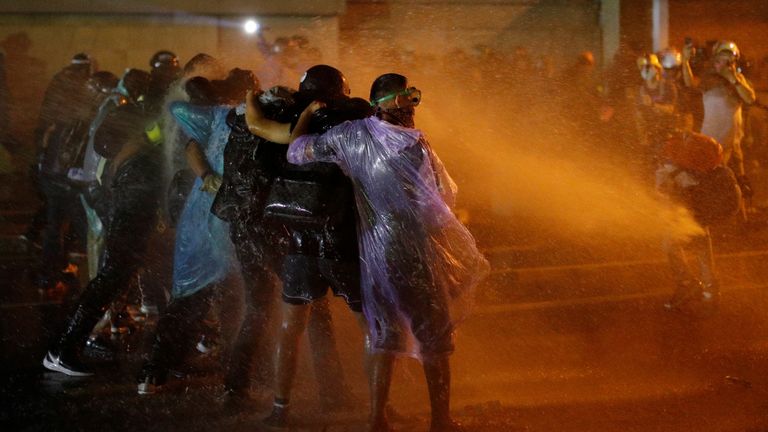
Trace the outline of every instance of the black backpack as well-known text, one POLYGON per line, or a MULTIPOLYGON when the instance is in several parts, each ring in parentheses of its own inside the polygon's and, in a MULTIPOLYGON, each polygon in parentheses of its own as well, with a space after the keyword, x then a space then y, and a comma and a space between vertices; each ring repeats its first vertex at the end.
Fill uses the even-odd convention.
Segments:
POLYGON ((735 175, 730 168, 721 165, 705 173, 696 174, 698 184, 686 189, 686 193, 689 206, 693 212, 696 219, 702 224, 707 225, 725 220, 736 214, 741 206, 742 194, 735 175))

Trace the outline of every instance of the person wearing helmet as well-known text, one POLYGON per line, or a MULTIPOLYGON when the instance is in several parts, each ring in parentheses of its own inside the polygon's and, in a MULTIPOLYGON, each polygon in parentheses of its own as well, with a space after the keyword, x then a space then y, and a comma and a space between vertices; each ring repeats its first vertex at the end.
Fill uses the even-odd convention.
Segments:
POLYGON ((147 96, 147 110, 150 114, 159 115, 164 100, 171 84, 181 76, 182 72, 178 58, 172 51, 162 50, 154 54, 150 60, 150 73, 151 77, 150 84, 147 96))
POLYGON ((685 86, 682 74, 682 53, 676 48, 670 47, 663 50, 658 54, 663 70, 663 80, 677 89, 678 98, 676 107, 679 127, 688 130, 699 130, 703 116, 703 107, 700 94, 697 89, 685 86))
MULTIPOLYGON (((157 325, 150 354, 142 366, 137 379, 138 394, 153 394, 167 379, 170 368, 183 362, 194 348, 203 329, 204 319, 217 292, 232 280, 234 265, 234 249, 228 235, 229 225, 211 213, 210 209, 222 181, 224 147, 231 132, 225 117, 232 107, 231 99, 218 104, 223 99, 211 82, 203 77, 195 77, 184 83, 190 101, 175 101, 170 104, 169 111, 187 138, 186 153, 188 164, 196 178, 186 199, 176 227, 173 255, 171 298, 157 325)), ((258 88, 258 83, 249 71, 241 71, 251 80, 236 80, 232 85, 243 85, 238 92, 243 95, 247 88, 258 88)))
POLYGON ((158 149, 149 145, 143 133, 145 118, 143 110, 136 105, 124 104, 111 110, 102 118, 93 138, 94 147, 98 153, 108 161, 101 178, 104 185, 89 196, 89 205, 94 208, 105 226, 103 260, 95 278, 91 280, 68 317, 64 329, 55 339, 43 361, 44 368, 72 376, 89 376, 94 374, 80 359, 80 353, 87 342, 94 327, 112 302, 128 288, 129 281, 146 260, 148 241, 155 229, 161 193, 161 155, 158 149))
MULTIPOLYGON (((149 87, 150 77, 148 72, 137 69, 126 69, 122 76, 101 102, 95 114, 92 118, 88 130, 88 137, 82 171, 77 172, 73 171, 69 177, 82 182, 87 183, 98 181, 99 165, 104 162, 94 144, 95 134, 106 116, 117 107, 125 105, 135 106, 139 109, 143 109, 143 104, 149 87)), ((105 83, 97 84, 103 78, 96 78, 90 82, 101 90, 105 90, 108 85, 109 78, 104 77, 105 83)), ((111 151, 104 151, 110 154, 111 151)))
MULTIPOLYGON (((144 112, 143 104, 148 88, 150 76, 148 72, 137 69, 126 69, 112 90, 107 94, 102 93, 103 98, 95 113, 90 118, 84 158, 80 168, 71 170, 68 175, 71 180, 82 185, 82 203, 88 222, 87 243, 88 271, 91 279, 96 277, 102 266, 101 258, 104 252, 108 221, 103 218, 108 214, 108 206, 114 205, 115 201, 101 199, 106 196, 105 190, 109 190, 109 183, 105 179, 104 173, 109 163, 109 157, 104 155, 115 155, 123 144, 120 140, 104 139, 97 143, 96 137, 104 120, 120 107, 129 107, 132 112, 144 112)), ((93 87, 104 91, 114 81, 107 75, 95 75, 92 79, 93 87)), ((120 327, 114 319, 116 315, 115 311, 110 310, 96 328, 111 324, 116 329, 120 327)), ((147 284, 142 284, 142 297, 153 292, 147 284)), ((143 128, 145 124, 137 122, 135 128, 143 128)), ((150 297, 156 298, 161 296, 149 294, 150 297)))
MULTIPOLYGON (((96 117, 102 104, 115 89, 119 80, 113 73, 106 71, 97 71, 89 78, 86 84, 88 90, 91 109, 88 117, 89 123, 96 117)), ((95 172, 90 176, 85 176, 84 169, 86 163, 93 165, 93 158, 98 156, 93 150, 91 139, 90 126, 83 156, 79 163, 69 169, 67 176, 74 183, 81 185, 81 199, 86 198, 87 187, 95 180, 95 172)), ((92 230, 93 218, 97 217, 91 208, 85 203, 83 204, 88 225, 87 240, 88 271, 91 279, 95 277, 98 267, 99 252, 93 249, 96 238, 92 230)))
MULTIPOLYGON (((300 166, 287 163, 284 158, 286 148, 281 149, 283 163, 269 187, 259 217, 270 230, 287 233, 287 241, 280 277, 283 283, 282 302, 282 324, 278 333, 275 361, 275 398, 272 413, 263 421, 271 427, 287 427, 291 389, 296 370, 300 337, 306 331, 308 320, 311 340, 330 333, 330 314, 325 323, 317 321, 310 312, 319 307, 325 308, 325 297, 330 287, 334 295, 343 297, 364 329, 360 291, 358 242, 355 227, 355 205, 351 183, 334 164, 322 163, 300 166)), ((323 100, 328 106, 313 115, 310 130, 323 132, 344 121, 368 116, 372 110, 365 101, 348 98, 349 88, 345 77, 339 70, 327 65, 315 65, 307 70, 301 80, 288 121, 271 121, 267 127, 260 128, 248 121, 247 125, 250 132, 269 142, 287 144, 293 127, 302 111, 314 100, 323 100)), ((344 387, 340 376, 334 381, 328 381, 319 387, 322 404, 330 410, 343 408, 349 393, 344 387)), ((341 371, 333 340, 324 346, 312 344, 315 355, 315 369, 341 371), (325 357, 326 366, 320 365, 325 357)), ((253 106, 252 94, 246 96, 253 106)))
POLYGON ((714 44, 710 66, 700 77, 694 76, 690 65, 693 49, 692 44, 686 44, 682 53, 682 69, 685 86, 699 88, 703 94, 704 116, 700 132, 716 139, 723 146, 725 163, 742 179, 745 173, 741 145, 743 133, 742 105, 755 103, 756 95, 750 83, 737 69, 737 62, 740 56, 740 51, 734 42, 723 40, 714 44))
MULTIPOLYGON (((394 356, 400 354, 415 356, 422 360, 429 391, 432 413, 431 432, 464 430, 450 415, 450 379, 449 356, 453 349, 453 328, 468 310, 461 307, 462 299, 470 299, 472 290, 489 271, 489 264, 479 252, 471 235, 450 210, 455 200, 455 185, 438 158, 414 123, 415 108, 421 102, 421 91, 408 85, 406 76, 390 73, 377 78, 371 87, 370 104, 375 107, 375 115, 343 123, 321 135, 309 133, 313 114, 323 108, 323 102, 315 101, 303 112, 291 134, 288 161, 297 164, 332 163, 338 165, 352 179, 357 202, 357 212, 364 311, 368 323, 371 395, 370 431, 390 431, 386 413, 394 356)), ((252 119, 258 123, 261 117, 255 111, 252 119)))
POLYGON ((119 80, 117 76, 111 72, 107 71, 96 71, 89 79, 87 83, 88 87, 96 99, 101 99, 112 92, 116 87, 119 80))
POLYGON ((43 292, 54 288, 68 262, 67 250, 79 241, 84 243, 85 233, 85 217, 79 202, 77 185, 70 181, 67 175, 70 168, 77 166, 82 159, 89 118, 92 108, 87 85, 92 69, 91 58, 86 54, 80 53, 73 56, 69 64, 54 76, 46 92, 42 106, 37 131, 38 162, 37 167, 40 188, 45 198, 46 224, 43 232, 42 253, 37 283, 43 292))
MULTIPOLYGON (((264 222, 263 211, 270 186, 286 164, 286 147, 266 140, 250 133, 245 120, 245 104, 230 110, 226 121, 232 130, 225 148, 223 181, 211 210, 219 218, 229 223, 230 235, 240 264, 245 294, 245 315, 225 366, 225 403, 237 405, 248 400, 253 364, 260 364, 256 381, 263 385, 271 386, 272 374, 270 370, 272 351, 264 348, 273 346, 266 331, 272 319, 282 261, 288 249, 289 239, 284 231, 264 222)), ((343 380, 343 373, 331 325, 332 319, 327 299, 320 299, 312 303, 308 325, 310 347, 322 405, 330 410, 344 408, 340 404, 347 395, 343 380)), ((284 87, 274 87, 258 94, 257 99, 268 118, 289 124, 295 116, 295 90, 284 87)))
POLYGON ((636 59, 642 82, 638 91, 639 130, 642 132, 643 148, 645 155, 643 162, 647 168, 647 172, 651 173, 655 170, 656 156, 667 136, 672 133, 676 126, 677 88, 671 80, 665 79, 661 62, 655 54, 647 54, 636 59))
POLYGON ((658 54, 659 59, 660 57, 660 62, 664 70, 668 71, 678 69, 682 66, 682 54, 676 49, 670 47, 663 50, 658 54))

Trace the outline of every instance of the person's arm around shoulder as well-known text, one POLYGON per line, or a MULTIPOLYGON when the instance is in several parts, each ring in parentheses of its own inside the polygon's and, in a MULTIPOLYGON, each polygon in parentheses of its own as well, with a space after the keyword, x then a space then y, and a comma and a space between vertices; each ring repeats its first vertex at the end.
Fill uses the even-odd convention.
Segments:
POLYGON ((289 144, 291 139, 291 127, 290 123, 280 123, 266 118, 252 91, 246 92, 246 110, 245 117, 248 128, 251 133, 271 142, 282 144, 289 144))
POLYGON ((315 140, 309 140, 307 136, 303 139, 299 139, 308 134, 310 121, 315 111, 325 106, 323 102, 314 101, 302 112, 296 125, 290 135, 290 141, 291 145, 288 152, 287 157, 288 161, 295 164, 301 164, 317 160, 319 158, 315 154, 315 140))

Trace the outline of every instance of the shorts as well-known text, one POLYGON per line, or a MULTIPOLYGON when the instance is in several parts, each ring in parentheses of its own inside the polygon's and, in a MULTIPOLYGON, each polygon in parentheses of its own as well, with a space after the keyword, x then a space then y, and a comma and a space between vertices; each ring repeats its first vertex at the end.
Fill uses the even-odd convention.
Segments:
POLYGON ((454 351, 454 326, 450 316, 448 300, 445 293, 434 279, 430 265, 419 256, 417 243, 393 244, 387 256, 388 282, 397 295, 397 313, 405 319, 408 330, 403 329, 400 325, 391 325, 399 319, 393 316, 389 318, 392 322, 384 327, 379 326, 380 339, 374 342, 375 348, 397 352, 404 352, 408 349, 405 345, 408 340, 406 333, 410 332, 418 344, 418 351, 423 357, 447 355, 454 351))
POLYGON ((362 312, 362 306, 360 284, 360 270, 358 261, 340 261, 302 255, 287 255, 284 260, 282 270, 283 291, 282 296, 284 302, 297 305, 308 304, 325 296, 330 286, 334 295, 343 297, 352 311, 357 312, 362 312))

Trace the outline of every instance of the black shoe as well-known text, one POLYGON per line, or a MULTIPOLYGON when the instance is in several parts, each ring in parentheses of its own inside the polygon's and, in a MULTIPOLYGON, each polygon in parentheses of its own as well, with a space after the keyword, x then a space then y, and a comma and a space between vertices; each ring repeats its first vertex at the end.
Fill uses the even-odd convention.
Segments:
POLYGON ((60 354, 55 354, 51 351, 48 352, 42 363, 45 368, 52 371, 63 373, 69 376, 78 377, 85 377, 94 375, 94 373, 84 365, 74 356, 64 356, 60 354))
POLYGON ((288 429, 288 412, 287 407, 273 406, 272 413, 261 421, 266 426, 273 429, 288 429))

